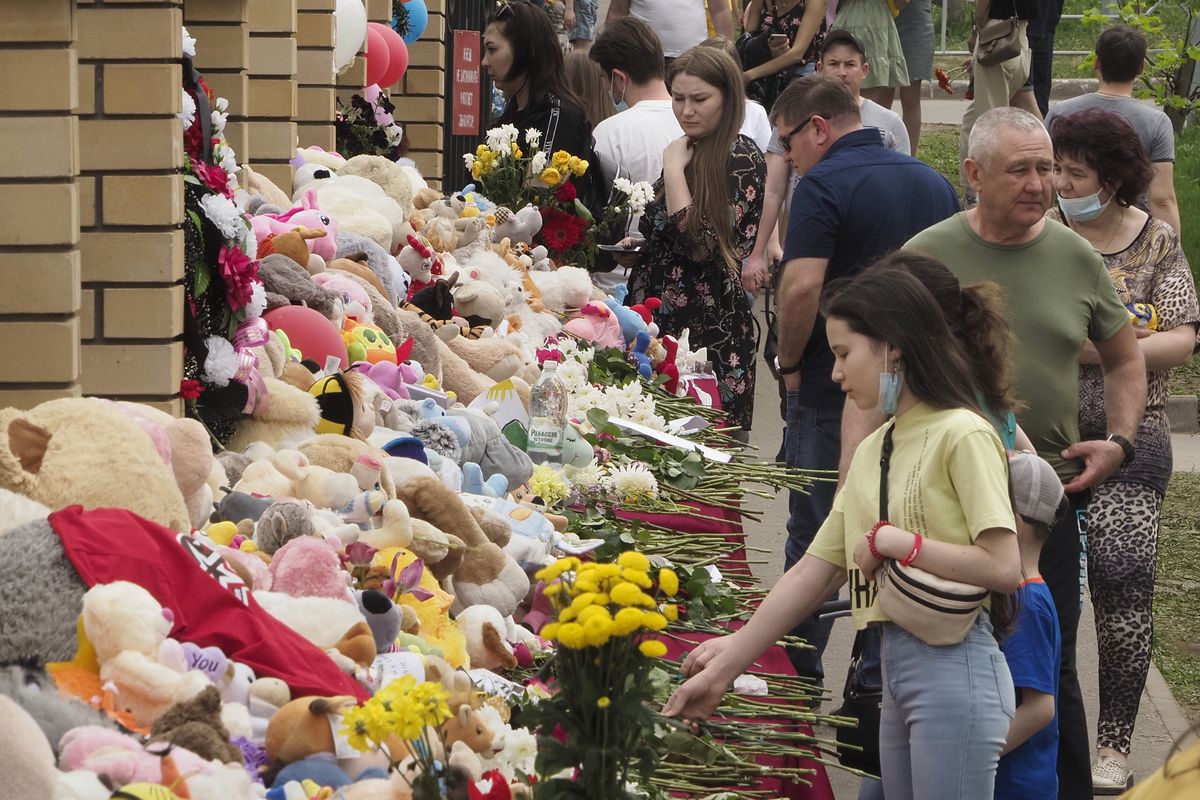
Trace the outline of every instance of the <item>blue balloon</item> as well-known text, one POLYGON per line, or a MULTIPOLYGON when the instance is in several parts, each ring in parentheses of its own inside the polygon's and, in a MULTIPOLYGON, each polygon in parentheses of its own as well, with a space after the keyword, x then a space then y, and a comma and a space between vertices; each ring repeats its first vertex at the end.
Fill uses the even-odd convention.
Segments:
MULTIPOLYGON (((407 25, 408 29, 407 33, 402 33, 402 37, 407 46, 417 42, 426 30, 428 23, 428 11, 425 0, 407 0, 402 4, 408 14, 407 25)), ((391 21, 392 27, 399 32, 399 21, 397 16, 393 16, 391 21)))

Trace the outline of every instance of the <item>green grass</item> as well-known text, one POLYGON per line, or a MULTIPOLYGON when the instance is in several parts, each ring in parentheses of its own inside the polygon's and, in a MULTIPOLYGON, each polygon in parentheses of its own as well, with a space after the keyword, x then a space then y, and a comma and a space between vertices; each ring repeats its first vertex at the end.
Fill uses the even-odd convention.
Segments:
POLYGON ((1200 606, 1200 538, 1195 510, 1200 501, 1200 473, 1175 473, 1170 484, 1163 510, 1158 549, 1157 574, 1153 615, 1155 628, 1153 650, 1154 660, 1190 721, 1200 720, 1200 616, 1195 612, 1200 606))
POLYGON ((959 172, 959 125, 923 125, 917 158, 927 164, 947 178, 961 198, 963 192, 959 172))

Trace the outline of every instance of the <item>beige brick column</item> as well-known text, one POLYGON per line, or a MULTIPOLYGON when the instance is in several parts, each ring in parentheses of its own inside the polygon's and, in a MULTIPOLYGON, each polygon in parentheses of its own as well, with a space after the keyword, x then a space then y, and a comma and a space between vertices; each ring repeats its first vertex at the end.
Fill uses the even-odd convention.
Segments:
POLYGON ((79 2, 77 11, 80 90, 79 117, 83 308, 81 315, 81 385, 85 394, 138 399, 179 413, 178 388, 182 378, 183 240, 182 126, 175 115, 181 110, 182 0, 161 0, 121 6, 79 2))
POLYGON ((297 43, 295 38, 297 19, 297 0, 248 0, 248 22, 250 35, 248 126, 249 148, 244 161, 273 181, 285 192, 291 194, 292 169, 288 162, 294 157, 297 139, 296 114, 297 43))
POLYGON ((80 299, 79 216, 79 145, 77 120, 72 112, 78 102, 74 2, 70 0, 42 0, 34 4, 18 0, 0 0, 0 175, 0 268, 4 289, 0 294, 0 407, 14 406, 26 408, 55 397, 80 395, 79 316, 80 299))
POLYGON ((249 95, 247 68, 249 57, 249 35, 247 21, 247 0, 184 0, 184 20, 191 36, 197 39, 195 65, 217 97, 225 97, 229 103, 227 123, 224 132, 227 142, 234 150, 240 163, 244 162, 248 153, 248 141, 246 121, 249 95))
MULTIPOLYGON (((391 92, 391 98, 396 107, 395 118, 406 130, 410 147, 409 155, 432 187, 440 188, 443 175, 443 148, 449 133, 445 121, 446 69, 447 47, 452 45, 445 14, 446 0, 427 0, 429 15, 427 28, 418 41, 409 46, 410 62, 405 76, 391 92)), ((462 187, 444 187, 457 190, 462 187)))
POLYGON ((327 150, 335 150, 335 131, 333 123, 335 112, 336 78, 334 61, 335 19, 333 13, 337 0, 299 0, 296 37, 298 46, 297 93, 297 130, 300 148, 315 145, 327 150))

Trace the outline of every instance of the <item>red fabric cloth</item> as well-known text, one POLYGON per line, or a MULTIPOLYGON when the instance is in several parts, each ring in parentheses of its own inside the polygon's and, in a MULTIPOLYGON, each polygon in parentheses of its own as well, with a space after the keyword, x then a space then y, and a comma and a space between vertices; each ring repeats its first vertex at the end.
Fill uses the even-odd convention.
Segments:
POLYGON ((366 701, 370 693, 351 677, 340 671, 324 653, 259 607, 240 578, 219 557, 193 537, 170 530, 126 510, 109 508, 85 511, 78 504, 51 514, 48 520, 62 541, 65 553, 87 587, 124 580, 143 587, 175 615, 171 637, 203 647, 218 646, 227 657, 251 667, 256 675, 280 678, 291 688, 293 697, 351 695, 366 701))
MULTIPOLYGON (((739 515, 733 511, 700 504, 690 504, 697 515, 674 515, 619 512, 621 518, 636 519, 684 534, 693 533, 714 533, 727 534, 726 539, 738 545, 728 558, 721 561, 717 567, 726 573, 750 574, 744 551, 744 537, 739 515)), ((763 778, 755 788, 768 790, 793 800, 835 800, 824 765, 803 758, 788 765, 814 769, 815 773, 808 778, 812 785, 806 786, 784 779, 773 777, 763 778)), ((795 676, 795 671, 783 647, 775 646, 754 663, 751 673, 795 676)), ((681 658, 692 646, 675 640, 665 639, 668 649, 667 658, 674 660, 681 658)), ((698 633, 685 636, 692 644, 697 644, 712 636, 698 633)), ((780 766, 781 759, 763 757, 759 760, 766 766, 780 766)), ((796 730, 812 734, 811 726, 797 723, 796 730)))

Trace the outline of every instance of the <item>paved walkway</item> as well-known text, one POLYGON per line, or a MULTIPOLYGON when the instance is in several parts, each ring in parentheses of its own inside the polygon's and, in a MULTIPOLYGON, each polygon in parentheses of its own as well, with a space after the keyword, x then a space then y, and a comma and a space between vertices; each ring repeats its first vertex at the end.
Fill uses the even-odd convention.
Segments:
MULTIPOLYGON (((1172 744, 1189 726, 1157 668, 1152 665, 1136 725, 1131 763, 1136 777, 1141 778, 1156 770, 1163 762, 1172 744)), ((748 545, 766 552, 749 554, 762 562, 754 565, 755 574, 764 585, 772 585, 781 574, 783 546, 786 537, 787 497, 785 492, 772 501, 754 500, 751 505, 764 513, 760 523, 748 523, 746 529, 748 545)), ((782 434, 782 423, 776 415, 778 400, 775 383, 760 356, 756 398, 756 423, 750 439, 765 461, 775 457, 782 434)), ((1080 623, 1077 658, 1093 741, 1098 703, 1097 675, 1098 671, 1096 637, 1091 603, 1088 597, 1080 623)), ((840 698, 853 637, 849 619, 837 621, 825 658, 828 688, 833 698, 840 698)), ((1177 435, 1173 439, 1176 471, 1200 471, 1200 435, 1177 435)), ((830 778, 837 798, 855 798, 859 779, 837 770, 830 770, 830 778)), ((838 702, 826 701, 825 710, 832 710, 838 702)))

